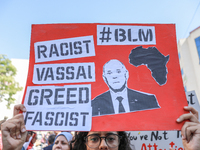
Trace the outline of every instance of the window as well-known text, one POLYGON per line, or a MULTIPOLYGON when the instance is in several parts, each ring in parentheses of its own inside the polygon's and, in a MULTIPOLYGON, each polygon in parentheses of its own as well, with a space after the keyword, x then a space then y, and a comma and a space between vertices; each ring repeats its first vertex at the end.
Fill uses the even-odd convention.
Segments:
POLYGON ((187 92, 187 87, 185 85, 184 88, 185 92, 187 92))
MULTIPOLYGON (((199 57, 200 60, 200 36, 196 38, 195 41, 198 53, 199 57)), ((200 64, 200 61, 199 62, 200 64)))
POLYGON ((181 71, 182 76, 184 73, 182 68, 181 71))

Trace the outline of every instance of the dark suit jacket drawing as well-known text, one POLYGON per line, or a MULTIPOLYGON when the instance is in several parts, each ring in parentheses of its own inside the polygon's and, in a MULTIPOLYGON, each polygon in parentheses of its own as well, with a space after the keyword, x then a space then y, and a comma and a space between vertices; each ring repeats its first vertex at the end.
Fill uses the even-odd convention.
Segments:
MULTIPOLYGON (((141 93, 137 91, 130 89, 127 88, 128 98, 130 110, 131 112, 134 111, 146 110, 151 109, 160 108, 160 107, 156 99, 155 95, 146 93, 141 93)), ((113 105, 111 97, 110 91, 108 91, 104 93, 100 95, 99 95, 92 100, 92 116, 97 116, 104 115, 115 114, 113 105)))

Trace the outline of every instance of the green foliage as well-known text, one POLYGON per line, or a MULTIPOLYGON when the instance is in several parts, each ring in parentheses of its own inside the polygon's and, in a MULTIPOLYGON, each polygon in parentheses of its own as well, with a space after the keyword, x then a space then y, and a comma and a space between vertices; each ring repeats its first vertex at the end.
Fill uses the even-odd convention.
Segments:
POLYGON ((14 96, 17 92, 22 90, 22 87, 20 87, 18 82, 15 81, 14 76, 15 76, 17 71, 15 67, 12 64, 10 59, 6 58, 6 56, 1 54, 0 55, 0 102, 4 101, 3 100, 7 101, 7 105, 6 105, 8 109, 10 109, 10 105, 15 103, 15 98, 13 98, 13 94, 14 96))

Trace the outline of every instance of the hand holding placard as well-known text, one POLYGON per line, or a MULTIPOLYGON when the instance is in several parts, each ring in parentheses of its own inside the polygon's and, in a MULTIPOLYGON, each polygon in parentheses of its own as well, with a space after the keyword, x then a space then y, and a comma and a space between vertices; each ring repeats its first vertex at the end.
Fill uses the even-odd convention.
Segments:
POLYGON ((20 111, 24 112, 26 111, 24 106, 21 104, 17 105, 15 105, 13 113, 14 117, 10 119, 3 123, 1 127, 3 147, 3 150, 21 150, 22 147, 26 139, 27 134, 24 122, 23 114, 20 114, 20 111))

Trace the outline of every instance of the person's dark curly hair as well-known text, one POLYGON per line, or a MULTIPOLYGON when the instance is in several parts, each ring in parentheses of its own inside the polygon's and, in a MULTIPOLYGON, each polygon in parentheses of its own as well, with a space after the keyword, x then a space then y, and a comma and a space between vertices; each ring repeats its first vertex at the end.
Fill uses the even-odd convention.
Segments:
MULTIPOLYGON (((76 131, 75 136, 76 137, 72 140, 70 144, 71 150, 85 150, 87 149, 85 141, 84 137, 85 138, 88 134, 88 132, 79 132, 77 133, 76 131)), ((120 140, 120 142, 118 150, 131 150, 130 146, 130 142, 127 136, 126 132, 122 131, 123 132, 118 132, 118 135, 122 137, 120 140)))

